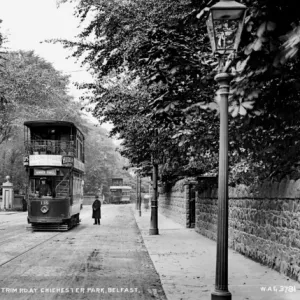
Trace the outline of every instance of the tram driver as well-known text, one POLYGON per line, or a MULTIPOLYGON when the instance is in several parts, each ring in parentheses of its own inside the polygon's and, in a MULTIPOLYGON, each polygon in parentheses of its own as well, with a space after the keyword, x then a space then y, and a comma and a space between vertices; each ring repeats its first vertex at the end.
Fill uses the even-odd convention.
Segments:
POLYGON ((51 194, 51 189, 49 185, 46 181, 46 178, 42 178, 41 177, 40 182, 39 186, 36 189, 37 193, 38 191, 39 197, 46 196, 51 196, 52 192, 51 194))

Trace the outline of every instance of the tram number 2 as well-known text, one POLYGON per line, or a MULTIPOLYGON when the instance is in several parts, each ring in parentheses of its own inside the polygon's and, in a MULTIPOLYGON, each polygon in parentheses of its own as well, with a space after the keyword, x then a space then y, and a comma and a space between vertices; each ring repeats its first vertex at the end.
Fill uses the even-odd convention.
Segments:
POLYGON ((47 200, 41 200, 41 205, 49 205, 49 201, 47 200))

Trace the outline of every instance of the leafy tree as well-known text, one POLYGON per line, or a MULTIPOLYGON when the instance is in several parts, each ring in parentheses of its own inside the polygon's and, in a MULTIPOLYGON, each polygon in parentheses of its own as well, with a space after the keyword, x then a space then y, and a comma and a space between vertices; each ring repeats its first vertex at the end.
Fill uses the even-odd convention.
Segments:
MULTIPOLYGON (((162 41, 168 33, 161 34, 159 28, 170 22, 174 28, 187 11, 182 12, 184 6, 191 10, 189 1, 176 1, 175 5, 170 1, 156 2, 132 1, 128 2, 102 1, 98 2, 88 1, 80 1, 77 12, 82 21, 87 17, 88 11, 93 10, 95 18, 80 36, 81 42, 62 41, 66 47, 77 47, 74 56, 79 57, 85 56, 84 61, 88 63, 98 79, 97 83, 84 85, 93 92, 93 100, 96 104, 94 114, 100 119, 113 121, 115 128, 111 134, 119 134, 127 147, 121 153, 128 156, 135 165, 146 159, 146 165, 149 165, 151 153, 146 154, 152 143, 155 129, 163 123, 169 126, 164 129, 166 133, 160 137, 160 140, 170 135, 168 128, 175 134, 177 130, 176 125, 180 124, 185 115, 179 110, 187 106, 184 100, 181 104, 183 96, 182 84, 178 85, 178 81, 172 83, 174 75, 178 73, 178 80, 184 80, 180 73, 180 63, 191 75, 191 65, 197 62, 193 70, 197 70, 199 63, 192 53, 184 43, 184 30, 179 34, 173 34, 178 41, 169 47, 168 42, 172 43, 172 36, 167 39, 165 49, 156 51, 155 46, 161 47, 155 39, 160 36, 162 41), (103 76, 119 78, 127 67, 129 67, 126 72, 126 84, 130 86, 130 81, 135 82, 135 91, 127 91, 120 79, 112 88, 103 80, 103 76), (154 95, 158 95, 162 90, 169 98, 168 102, 169 106, 161 108, 161 117, 152 120, 154 104, 166 101, 161 97, 153 101, 154 95), (159 59, 166 65, 167 74, 170 78, 168 86, 163 80, 158 80, 157 70, 159 59), (181 47, 175 62, 163 62, 166 50, 170 52, 167 59, 172 60, 172 46, 175 52, 179 46, 181 47), (139 144, 138 150, 140 154, 129 153, 137 146, 130 147, 130 132, 136 135, 132 140, 139 144), (189 67, 187 60, 181 58, 187 51, 192 62, 189 67), (95 42, 83 42, 95 33, 96 35, 95 42), (138 126, 144 124, 138 131, 132 126, 133 122, 138 126), (151 54, 151 60, 145 58, 145 54, 151 54), (178 99, 176 103, 173 98, 176 94, 178 99), (166 118, 167 122, 163 122, 166 118)), ((194 87, 199 76, 195 71, 188 84, 194 87)), ((168 146, 178 148, 171 138, 168 146)), ((171 163, 178 168, 181 163, 171 163)), ((155 114, 160 113, 159 109, 155 109, 155 114)), ((184 148, 181 156, 183 159, 185 150, 184 148)), ((167 148, 164 153, 170 153, 167 148)), ((162 142, 158 143, 162 149, 162 142)), ((193 98, 197 93, 191 94, 193 98)))
POLYGON ((74 120, 79 118, 75 111, 80 111, 78 107, 75 110, 76 104, 71 103, 71 99, 67 94, 67 90, 68 78, 55 70, 51 64, 40 58, 31 51, 20 51, 16 52, 6 52, 2 65, 3 70, 0 83, 0 90, 3 96, 2 106, 0 138, 1 165, 0 172, 2 178, 7 175, 11 176, 16 187, 20 189, 24 189, 25 179, 25 173, 23 167, 23 122, 26 120, 43 119, 62 119, 68 115, 68 119, 74 120))
POLYGON ((35 55, 33 51, 19 51, 17 52, 9 52, 6 56, 7 58, 4 64, 5 72, 2 78, 1 88, 5 94, 5 98, 9 100, 15 108, 18 119, 28 118, 28 115, 33 115, 37 118, 49 118, 56 113, 60 113, 62 117, 67 112, 62 109, 65 103, 69 102, 70 98, 67 94, 67 87, 69 80, 68 76, 64 76, 58 71, 54 69, 52 65, 36 55, 35 55))
POLYGON ((85 159, 85 167, 86 171, 85 178, 84 192, 88 194, 94 194, 102 190, 107 195, 109 191, 109 187, 111 182, 111 178, 115 176, 118 177, 124 177, 124 171, 122 171, 123 164, 119 161, 118 156, 115 150, 115 147, 112 142, 107 136, 107 131, 91 124, 87 125, 88 129, 86 136, 85 143, 86 152, 85 159))
POLYGON ((299 60, 296 55, 297 44, 293 43, 297 30, 293 24, 298 24, 299 17, 296 11, 297 1, 290 0, 286 1, 264 1, 244 1, 250 6, 238 60, 232 69, 238 73, 232 83, 231 113, 234 118, 239 114, 241 117, 231 121, 232 127, 232 146, 235 150, 239 144, 241 151, 237 151, 241 164, 246 158, 248 165, 242 170, 240 178, 247 181, 259 180, 265 178, 272 178, 279 179, 287 175, 299 178, 299 173, 297 165, 299 158, 299 151, 297 133, 300 124, 297 116, 300 108, 297 99, 299 95, 299 60))
POLYGON ((83 116, 80 109, 81 107, 79 102, 75 102, 68 94, 69 77, 63 75, 52 66, 52 64, 39 57, 32 51, 19 51, 17 52, 8 52, 3 63, 3 75, 1 78, 0 89, 5 97, 7 103, 4 111, 6 118, 1 118, 8 121, 9 134, 0 146, 0 177, 3 178, 7 175, 10 175, 16 188, 24 191, 26 183, 26 178, 23 166, 23 155, 24 151, 23 140, 23 122, 27 120, 49 119, 56 120, 65 120, 72 121, 80 127, 86 136, 86 169, 87 171, 85 180, 86 184, 85 191, 92 191, 94 194, 101 185, 108 191, 108 186, 113 170, 117 172, 122 168, 114 149, 112 142, 105 136, 106 132, 101 129, 90 124, 83 116))
MULTIPOLYGON (((0 123, 0 144, 10 137, 11 125, 9 118, 11 107, 6 98, 2 87, 3 87, 2 82, 2 77, 4 73, 4 68, 3 64, 5 61, 5 53, 2 48, 5 39, 3 35, 0 30, 0 112, 1 116, 0 123)), ((0 18, 0 23, 1 25, 2 21, 0 18)))
MULTIPOLYGON (((116 125, 111 134, 118 134, 123 140, 123 147, 121 151, 135 166, 149 166, 150 158, 154 151, 160 154, 161 173, 167 178, 188 173, 203 174, 209 171, 217 172, 218 152, 218 107, 213 97, 216 86, 213 78, 219 66, 218 58, 211 56, 205 23, 207 8, 218 1, 189 1, 185 0, 143 1, 139 0, 125 1, 104 1, 82 0, 78 2, 75 13, 81 21, 89 21, 76 42, 68 41, 61 41, 65 47, 74 47, 73 56, 82 59, 90 68, 96 79, 95 83, 82 85, 92 92, 91 101, 96 104, 94 113, 100 120, 111 121, 116 125)), ((229 110, 232 117, 229 122, 230 140, 230 163, 232 167, 232 181, 250 183, 267 177, 279 178, 288 174, 298 177, 299 151, 297 133, 299 128, 298 113, 299 71, 297 54, 299 45, 299 19, 296 0, 269 0, 253 1, 243 0, 249 8, 240 48, 236 56, 230 59, 231 70, 236 75, 232 83, 232 93, 229 110)))

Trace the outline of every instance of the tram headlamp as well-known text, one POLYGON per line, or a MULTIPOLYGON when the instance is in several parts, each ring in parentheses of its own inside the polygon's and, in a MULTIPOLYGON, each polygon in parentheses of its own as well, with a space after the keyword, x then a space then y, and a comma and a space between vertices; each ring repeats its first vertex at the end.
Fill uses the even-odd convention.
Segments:
POLYGON ((47 206, 42 206, 41 209, 42 214, 43 213, 47 213, 49 209, 47 206))

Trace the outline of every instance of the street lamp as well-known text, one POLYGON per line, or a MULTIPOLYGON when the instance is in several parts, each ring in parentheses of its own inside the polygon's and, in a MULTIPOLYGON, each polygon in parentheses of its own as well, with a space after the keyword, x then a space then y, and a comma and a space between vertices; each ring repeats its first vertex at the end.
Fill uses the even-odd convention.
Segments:
POLYGON ((138 210, 138 205, 139 193, 138 189, 139 181, 139 177, 137 172, 137 176, 136 174, 137 178, 136 187, 136 210, 138 210))
POLYGON ((158 148, 158 138, 159 130, 155 128, 154 135, 154 140, 152 144, 152 148, 151 161, 153 167, 151 168, 153 169, 152 174, 153 194, 151 198, 151 213, 150 224, 149 235, 157 235, 159 234, 158 223, 158 166, 159 158, 158 160, 159 155, 158 148))
POLYGON ((151 198, 151 215, 150 224, 149 235, 157 235, 159 234, 158 223, 158 187, 157 183, 158 179, 158 164, 153 154, 151 158, 153 166, 152 178, 153 190, 153 194, 151 198))
MULTIPOLYGON (((217 246, 216 265, 215 290, 211 295, 211 300, 231 300, 231 294, 228 290, 228 98, 230 83, 232 76, 226 72, 226 68, 221 70, 214 78, 219 83, 218 96, 218 101, 220 112, 220 133, 219 156, 218 203, 217 246)), ((229 54, 234 54, 237 50, 240 40, 246 12, 246 6, 235 1, 227 0, 220 0, 217 4, 213 5, 210 9, 209 17, 207 21, 207 27, 213 53, 219 54, 220 58, 220 66, 224 65, 224 58, 229 54)))
POLYGON ((139 216, 141 216, 141 200, 142 202, 141 194, 141 190, 142 186, 141 181, 141 175, 139 178, 139 199, 138 197, 139 201, 138 202, 139 216))

